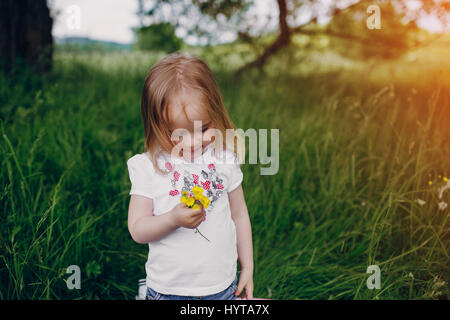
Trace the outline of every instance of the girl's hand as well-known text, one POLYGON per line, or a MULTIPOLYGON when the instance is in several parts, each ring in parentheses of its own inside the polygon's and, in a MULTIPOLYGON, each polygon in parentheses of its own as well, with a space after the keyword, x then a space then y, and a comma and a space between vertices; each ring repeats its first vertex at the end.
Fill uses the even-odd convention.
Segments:
POLYGON ((174 223, 178 226, 192 229, 198 227, 201 223, 205 215, 204 207, 200 203, 200 207, 198 210, 194 210, 191 208, 187 207, 185 203, 178 203, 169 213, 172 215, 174 223))
POLYGON ((253 281, 253 270, 249 268, 243 268, 240 273, 239 281, 237 289, 235 293, 235 296, 239 296, 242 290, 245 289, 245 292, 242 297, 248 300, 252 300, 253 298, 253 290, 254 286, 253 281))

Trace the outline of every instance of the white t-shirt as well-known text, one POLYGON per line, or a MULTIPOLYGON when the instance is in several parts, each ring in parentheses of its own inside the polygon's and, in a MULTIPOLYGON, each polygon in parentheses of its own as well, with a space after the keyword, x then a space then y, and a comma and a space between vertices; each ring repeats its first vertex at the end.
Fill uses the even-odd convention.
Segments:
POLYGON ((234 154, 226 149, 223 153, 224 157, 216 156, 211 143, 206 149, 204 153, 192 162, 186 162, 183 158, 172 157, 164 151, 157 160, 159 167, 169 172, 167 177, 155 171, 148 152, 134 155, 127 162, 130 180, 132 185, 130 195, 140 195, 153 199, 153 215, 160 215, 169 211, 180 202, 182 190, 190 190, 196 184, 204 188, 203 194, 208 196, 211 202, 206 210, 206 219, 198 227, 199 233, 194 229, 180 227, 158 240, 149 242, 149 252, 146 264, 146 285, 160 293, 191 296, 202 296, 217 293, 227 288, 235 279, 237 268, 237 246, 235 225, 231 217, 228 193, 238 187, 242 182, 243 174, 234 154))

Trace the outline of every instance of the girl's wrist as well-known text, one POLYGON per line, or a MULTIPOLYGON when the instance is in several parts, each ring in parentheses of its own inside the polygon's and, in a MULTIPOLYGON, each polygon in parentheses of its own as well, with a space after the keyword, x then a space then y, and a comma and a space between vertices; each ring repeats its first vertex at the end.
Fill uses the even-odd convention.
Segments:
POLYGON ((179 225, 176 213, 172 210, 171 210, 167 213, 168 217, 168 221, 171 227, 174 229, 178 228, 181 225, 179 225))
POLYGON ((244 264, 246 265, 241 265, 241 270, 247 270, 253 272, 254 268, 253 264, 244 264))

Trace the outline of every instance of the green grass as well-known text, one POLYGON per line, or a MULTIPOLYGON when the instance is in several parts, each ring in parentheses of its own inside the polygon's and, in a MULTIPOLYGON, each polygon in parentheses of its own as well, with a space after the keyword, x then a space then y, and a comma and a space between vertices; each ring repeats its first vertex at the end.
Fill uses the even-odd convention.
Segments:
MULTIPOLYGON (((243 186, 253 228, 255 271, 255 296, 284 299, 449 299, 449 259, 449 210, 437 210, 437 191, 445 175, 450 178, 449 113, 450 87, 447 78, 432 85, 419 77, 405 81, 369 81, 362 70, 331 72, 305 76, 283 73, 281 60, 271 60, 266 78, 251 75, 238 81, 226 69, 220 70, 212 55, 204 58, 212 65, 232 118, 239 128, 280 128, 280 169, 276 176, 259 175, 260 165, 243 165, 244 179, 243 186), (381 290, 368 290, 366 268, 373 263, 381 267, 381 290), (427 202, 422 207, 415 200, 419 198, 427 202)), ((145 277, 144 265, 149 247, 134 243, 127 230, 127 214, 130 188, 126 160, 135 153, 143 152, 144 137, 140 116, 140 95, 146 71, 162 56, 132 53, 127 56, 116 53, 73 56, 57 53, 54 72, 42 80, 20 73, 14 83, 5 77, 0 77, 1 132, 0 217, 0 299, 133 299, 137 291, 137 280, 145 277), (81 290, 68 290, 65 283, 67 266, 77 264, 82 270, 81 290)), ((450 203, 450 192, 443 199, 450 203)))

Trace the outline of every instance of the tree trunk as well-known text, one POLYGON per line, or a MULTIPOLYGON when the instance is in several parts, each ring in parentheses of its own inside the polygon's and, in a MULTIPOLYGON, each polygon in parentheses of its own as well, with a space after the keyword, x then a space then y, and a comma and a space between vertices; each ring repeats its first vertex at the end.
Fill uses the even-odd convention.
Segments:
POLYGON ((243 72, 254 67, 258 68, 261 73, 262 69, 267 59, 271 56, 290 43, 291 36, 291 32, 287 23, 287 6, 285 0, 277 0, 278 5, 279 9, 279 21, 280 31, 279 35, 275 41, 270 46, 266 48, 262 55, 255 60, 245 65, 239 69, 235 72, 235 76, 239 77, 243 72))
POLYGON ((53 45, 53 41, 51 33, 53 22, 47 5, 46 0, 0 0, 0 69, 4 71, 9 72, 20 59, 28 65, 37 73, 41 74, 50 70, 52 66, 53 45))

